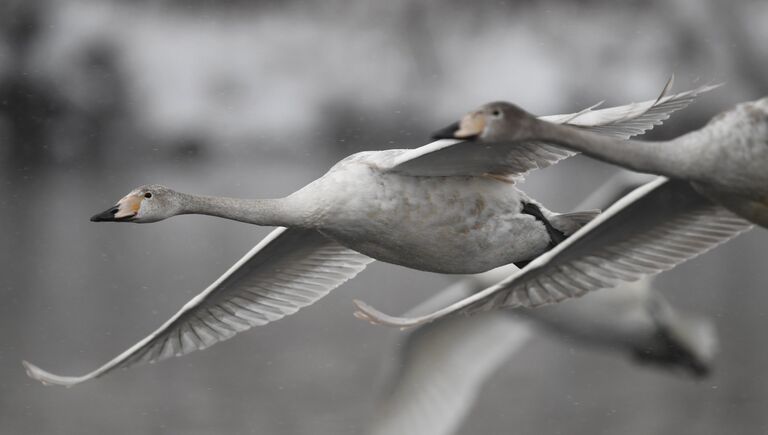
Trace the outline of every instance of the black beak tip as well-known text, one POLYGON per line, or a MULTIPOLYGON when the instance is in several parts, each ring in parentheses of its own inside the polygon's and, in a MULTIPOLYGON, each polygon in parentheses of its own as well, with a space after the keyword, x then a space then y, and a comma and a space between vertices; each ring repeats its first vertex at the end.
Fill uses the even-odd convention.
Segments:
POLYGON ((118 211, 118 207, 115 206, 103 212, 93 215, 90 219, 91 222, 107 222, 116 220, 114 216, 118 211))
POLYGON ((454 122, 454 123, 446 127, 435 132, 431 135, 432 139, 438 140, 441 139, 455 139, 454 133, 460 129, 458 122, 454 122))

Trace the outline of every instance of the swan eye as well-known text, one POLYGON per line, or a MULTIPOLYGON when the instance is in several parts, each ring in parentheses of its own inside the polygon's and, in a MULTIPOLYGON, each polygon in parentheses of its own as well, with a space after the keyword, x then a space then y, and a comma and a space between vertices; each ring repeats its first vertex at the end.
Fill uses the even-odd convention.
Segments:
POLYGON ((145 198, 152 198, 152 193, 150 192, 146 192, 144 195, 145 198))
POLYGON ((501 111, 497 109, 496 109, 491 112, 492 116, 496 118, 500 118, 501 116, 501 111))

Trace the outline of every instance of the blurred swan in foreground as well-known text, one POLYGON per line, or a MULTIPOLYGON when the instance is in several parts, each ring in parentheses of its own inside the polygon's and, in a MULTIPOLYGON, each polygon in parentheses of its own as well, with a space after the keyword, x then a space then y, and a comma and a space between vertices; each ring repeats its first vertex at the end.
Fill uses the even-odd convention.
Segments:
MULTIPOLYGON (((447 435, 455 432, 469 412, 485 382, 540 330, 552 332, 570 344, 574 342, 593 348, 613 351, 641 363, 699 377, 707 375, 718 346, 713 324, 702 318, 675 311, 650 285, 650 278, 631 283, 625 283, 611 291, 597 292, 578 299, 534 310, 494 311, 471 317, 451 316, 421 327, 409 335, 401 350, 398 366, 387 385, 388 391, 378 405, 368 433, 372 435, 447 435)), ((455 300, 482 289, 515 272, 517 267, 510 265, 458 282, 419 308, 415 312, 430 311, 446 304, 446 299, 455 300)))
MULTIPOLYGON (((272 322, 311 304, 361 271, 373 258, 416 269, 444 273, 479 273, 511 262, 525 262, 551 248, 592 218, 596 212, 557 214, 548 211, 516 188, 513 183, 532 169, 548 166, 574 153, 533 143, 499 156, 494 154, 490 167, 488 158, 465 158, 459 165, 431 159, 432 149, 465 143, 446 139, 412 150, 390 150, 358 153, 343 159, 317 180, 285 198, 253 200, 190 195, 152 184, 135 189, 106 211, 91 218, 96 221, 149 223, 184 214, 206 214, 258 225, 289 227, 275 230, 202 293, 194 298, 157 330, 97 370, 80 377, 52 375, 24 361, 28 375, 45 383, 70 386, 105 374, 115 369, 159 360, 205 348, 254 326, 272 322)), ((705 87, 643 103, 600 110, 587 109, 577 113, 546 118, 556 123, 575 123, 586 128, 599 128, 601 133, 624 138, 650 129, 712 87, 705 87)), ((471 145, 478 156, 486 154, 486 148, 471 145)))
POLYGON ((751 228, 751 222, 766 226, 768 220, 768 98, 743 104, 716 117, 703 128, 666 142, 619 141, 576 128, 540 121, 510 103, 491 103, 465 117, 453 135, 474 138, 478 145, 482 144, 498 153, 516 148, 519 140, 526 146, 533 141, 561 145, 633 169, 667 175, 638 189, 608 209, 565 241, 528 264, 520 273, 498 284, 438 311, 419 317, 391 317, 358 300, 356 315, 372 322, 404 327, 424 323, 455 312, 467 313, 506 306, 536 306, 582 295, 588 291, 609 287, 620 281, 629 281, 669 269, 718 245, 751 228))
MULTIPOLYGON (((708 374, 717 346, 714 325, 707 319, 675 311, 651 285, 649 278, 631 283, 624 283, 610 291, 597 292, 584 297, 541 309, 494 311, 471 317, 451 316, 421 327, 410 334, 403 345, 396 370, 387 384, 387 392, 378 406, 368 433, 372 435, 447 435, 455 432, 465 418, 486 380, 539 331, 552 332, 570 344, 577 342, 589 347, 618 352, 639 362, 700 377, 708 374)), ((488 287, 519 271, 514 265, 508 265, 457 282, 413 310, 412 313, 428 312, 488 287)), ((640 182, 652 177, 623 172, 612 178, 586 200, 580 207, 601 207, 624 195, 640 182)))

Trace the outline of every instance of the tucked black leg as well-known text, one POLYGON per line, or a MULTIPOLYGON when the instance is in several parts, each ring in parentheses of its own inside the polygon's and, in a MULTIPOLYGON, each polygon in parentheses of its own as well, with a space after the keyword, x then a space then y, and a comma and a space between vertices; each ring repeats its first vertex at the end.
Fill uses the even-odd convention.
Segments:
MULTIPOLYGON (((549 235, 550 241, 548 249, 551 249, 566 239, 567 237, 564 233, 553 227, 546 217, 542 213, 540 208, 536 204, 523 202, 521 213, 527 214, 532 216, 537 220, 543 223, 549 235)), ((522 269, 534 259, 530 259, 528 260, 521 261, 513 263, 518 267, 522 269)))
POLYGON ((520 269, 522 269, 529 264, 532 260, 526 260, 524 261, 523 261, 512 263, 520 269))

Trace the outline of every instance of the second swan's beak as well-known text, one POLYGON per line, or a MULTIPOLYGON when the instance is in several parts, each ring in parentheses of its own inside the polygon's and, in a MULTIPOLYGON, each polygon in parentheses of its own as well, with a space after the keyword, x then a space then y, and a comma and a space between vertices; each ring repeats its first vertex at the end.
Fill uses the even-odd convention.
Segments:
POLYGON ((459 122, 455 122, 450 125, 446 127, 435 132, 431 135, 432 139, 438 140, 441 139, 454 139, 454 133, 460 129, 459 122))
POLYGON ((90 219, 91 222, 99 222, 114 221, 116 220, 114 216, 119 212, 119 206, 114 206, 109 209, 103 212, 93 215, 90 219))
POLYGON ((118 222, 129 221, 138 214, 140 207, 142 198, 136 195, 128 195, 120 200, 116 205, 106 210, 91 217, 89 221, 96 222, 118 222))
POLYGON ((447 127, 437 131, 432 136, 433 139, 458 139, 471 140, 477 138, 483 131, 485 127, 485 121, 483 115, 478 112, 472 112, 463 117, 461 121, 452 124, 447 127))

